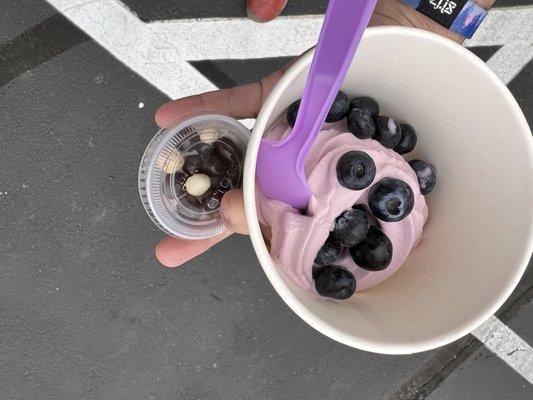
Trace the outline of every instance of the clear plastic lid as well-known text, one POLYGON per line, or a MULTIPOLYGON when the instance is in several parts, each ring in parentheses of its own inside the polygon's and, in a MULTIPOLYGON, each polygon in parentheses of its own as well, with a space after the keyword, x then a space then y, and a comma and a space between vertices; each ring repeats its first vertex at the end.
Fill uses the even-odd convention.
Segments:
POLYGON ((172 236, 190 239, 199 239, 211 237, 222 233, 225 229, 220 217, 219 209, 222 196, 227 191, 241 186, 245 152, 250 133, 249 129, 234 119, 224 115, 212 114, 204 114, 187 119, 177 124, 174 128, 159 131, 149 144, 141 161, 138 181, 140 194, 144 207, 151 218, 163 231, 172 236))

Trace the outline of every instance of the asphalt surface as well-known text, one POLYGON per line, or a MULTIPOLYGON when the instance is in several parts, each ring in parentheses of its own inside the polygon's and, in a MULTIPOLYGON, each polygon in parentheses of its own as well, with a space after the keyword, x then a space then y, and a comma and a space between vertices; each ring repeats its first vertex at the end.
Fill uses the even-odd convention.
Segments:
MULTIPOLYGON (((148 219, 138 198, 136 182, 139 159, 156 130, 153 113, 168 98, 134 74, 42 0, 0 0, 0 172, 0 398, 8 400, 114 399, 340 399, 532 399, 533 387, 470 335, 442 349, 410 356, 383 356, 355 350, 333 342, 310 328, 290 311, 271 288, 246 237, 236 235, 179 269, 164 269, 153 256, 153 245, 163 236, 148 219)), ((234 16, 244 16, 243 1, 152 1, 129 0, 124 2, 144 20, 234 16)), ((286 63, 287 59, 278 58, 263 60, 235 60, 195 61, 193 65, 219 87, 252 81, 286 63)), ((530 267, 514 294, 498 315, 527 342, 533 345, 533 271, 530 267)), ((531 61, 509 85, 530 121, 533 116, 532 76, 533 68, 531 61)), ((325 1, 313 3, 291 0, 287 12, 288 16, 322 12, 325 1)), ((477 48, 475 52, 487 60, 498 48, 477 48)), ((532 4, 521 0, 501 4, 532 4)))

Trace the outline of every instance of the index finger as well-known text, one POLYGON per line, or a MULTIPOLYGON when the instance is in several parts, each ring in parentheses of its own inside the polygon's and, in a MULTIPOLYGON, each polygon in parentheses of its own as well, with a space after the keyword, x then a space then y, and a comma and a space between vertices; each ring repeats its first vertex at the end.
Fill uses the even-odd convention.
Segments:
POLYGON ((200 110, 206 110, 213 111, 231 116, 237 119, 256 117, 264 101, 274 86, 281 77, 289 65, 269 75, 258 82, 238 86, 228 89, 223 89, 186 97, 168 102, 159 108, 155 118, 158 125, 163 128, 169 128, 175 125, 176 121, 186 114, 200 110))

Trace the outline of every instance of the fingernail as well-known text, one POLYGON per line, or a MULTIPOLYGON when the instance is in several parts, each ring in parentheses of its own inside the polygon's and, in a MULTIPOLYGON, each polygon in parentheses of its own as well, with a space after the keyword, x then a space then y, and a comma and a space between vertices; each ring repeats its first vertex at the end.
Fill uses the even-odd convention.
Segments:
POLYGON ((272 0, 268 2, 262 1, 257 1, 249 0, 247 4, 247 14, 250 19, 256 22, 260 22, 261 23, 270 21, 278 16, 282 12, 286 5, 287 1, 281 0, 272 0))

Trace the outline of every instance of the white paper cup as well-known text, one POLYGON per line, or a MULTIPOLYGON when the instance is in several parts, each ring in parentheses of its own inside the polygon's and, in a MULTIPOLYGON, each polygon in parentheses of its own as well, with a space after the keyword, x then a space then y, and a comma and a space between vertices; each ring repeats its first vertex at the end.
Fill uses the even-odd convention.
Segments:
POLYGON ((410 157, 431 161, 438 169, 437 189, 427 197, 430 215, 421 242, 398 272, 376 287, 357 293, 348 301, 332 302, 315 298, 290 282, 271 258, 261 235, 255 204, 255 171, 258 148, 262 134, 292 102, 301 97, 313 52, 306 53, 291 67, 269 95, 259 115, 249 143, 244 172, 244 198, 252 242, 263 269, 277 292, 293 311, 314 328, 333 339, 353 347, 378 353, 403 354, 424 351, 450 343, 475 329, 501 306, 518 283, 526 267, 533 248, 533 148, 530 129, 518 105, 506 87, 484 63, 469 51, 450 41, 420 30, 395 27, 368 28, 342 87, 350 95, 370 95, 379 101, 383 113, 410 123, 416 128, 419 139, 416 149, 410 157))

